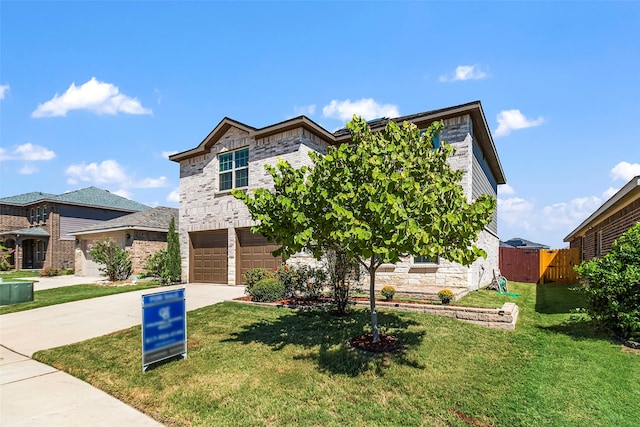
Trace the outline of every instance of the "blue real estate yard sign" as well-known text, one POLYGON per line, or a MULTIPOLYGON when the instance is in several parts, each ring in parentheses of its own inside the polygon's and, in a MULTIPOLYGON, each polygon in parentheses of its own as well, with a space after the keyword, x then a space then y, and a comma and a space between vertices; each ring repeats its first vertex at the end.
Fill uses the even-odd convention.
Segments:
POLYGON ((186 358, 187 351, 186 340, 186 317, 185 288, 151 294, 142 295, 142 357, 143 371, 146 371, 151 364, 180 355, 186 358))

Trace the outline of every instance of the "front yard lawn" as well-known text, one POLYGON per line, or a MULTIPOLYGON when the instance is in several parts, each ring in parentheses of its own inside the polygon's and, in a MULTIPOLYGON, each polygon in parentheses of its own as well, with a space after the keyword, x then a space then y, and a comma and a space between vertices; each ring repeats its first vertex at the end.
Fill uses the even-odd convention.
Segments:
POLYGON ((148 289, 158 287, 159 283, 150 281, 134 285, 125 285, 85 284, 75 285, 36 291, 34 293, 34 301, 30 301, 11 305, 0 306, 0 315, 38 308, 58 304, 92 298, 105 296, 128 292, 148 289))
MULTIPOLYGON (((188 358, 159 366, 143 375, 141 368, 141 335, 140 326, 77 344, 36 353, 35 358, 77 376, 167 425, 266 426, 470 426, 636 426, 640 409, 640 354, 591 331, 590 324, 569 312, 583 301, 573 288, 557 285, 510 284, 512 290, 521 296, 512 300, 522 308, 516 331, 494 330, 442 317, 379 309, 379 322, 383 333, 399 337, 404 345, 402 353, 370 356, 348 349, 345 343, 369 327, 369 310, 355 308, 351 317, 335 317, 324 311, 293 312, 289 310, 228 302, 188 312, 188 358)), ((472 293, 457 304, 472 303, 504 296, 472 293)))

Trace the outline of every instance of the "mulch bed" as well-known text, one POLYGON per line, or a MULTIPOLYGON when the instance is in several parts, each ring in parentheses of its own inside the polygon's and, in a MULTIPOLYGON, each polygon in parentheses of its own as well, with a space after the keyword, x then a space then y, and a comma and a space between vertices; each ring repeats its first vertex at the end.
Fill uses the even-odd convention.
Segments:
POLYGON ((355 348, 369 352, 378 353, 394 351, 399 348, 400 343, 398 338, 389 335, 379 334, 380 342, 373 342, 373 334, 369 333, 365 333, 365 334, 355 337, 350 340, 350 345, 355 348))

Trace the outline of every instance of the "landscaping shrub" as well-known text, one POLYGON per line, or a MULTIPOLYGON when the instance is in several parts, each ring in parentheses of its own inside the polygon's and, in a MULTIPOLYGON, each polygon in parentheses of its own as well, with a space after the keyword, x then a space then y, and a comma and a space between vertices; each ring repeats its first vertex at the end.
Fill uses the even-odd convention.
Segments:
POLYGON ((285 290, 285 296, 288 298, 296 298, 300 297, 308 299, 317 299, 321 294, 325 285, 327 275, 324 270, 304 265, 290 265, 283 263, 276 269, 275 276, 283 283, 285 290))
POLYGON ((252 297, 253 301, 262 302, 271 302, 276 301, 285 297, 285 286, 280 280, 273 278, 264 278, 253 285, 251 288, 247 288, 247 293, 252 297))
POLYGON ((60 270, 56 269, 55 267, 49 266, 50 267, 46 267, 41 270, 40 275, 42 277, 54 277, 60 275, 60 270))
POLYGON ((332 295, 334 304, 336 307, 336 314, 341 315, 346 314, 346 310, 351 294, 360 290, 360 284, 361 272, 359 262, 355 259, 348 257, 345 250, 329 250, 326 254, 326 268, 328 276, 328 282, 332 295))
POLYGON ((106 275, 109 281, 125 280, 131 275, 132 269, 132 262, 127 252, 111 239, 106 239, 95 244, 90 251, 90 255, 96 263, 103 264, 99 269, 100 272, 106 275))
POLYGON ((580 264, 575 269, 583 285, 582 288, 586 295, 586 313, 597 320, 604 326, 623 338, 640 342, 640 222, 621 236, 612 246, 611 252, 601 258, 595 258, 580 264))
POLYGON ((153 254, 148 256, 145 260, 143 267, 143 272, 140 276, 140 278, 161 278, 165 267, 166 259, 166 254, 167 254, 165 250, 160 250, 153 254))
POLYGON ((9 261, 12 254, 16 252, 14 248, 9 248, 0 243, 0 271, 7 271, 11 269, 12 267, 9 261))
POLYGON ((438 296, 442 304, 447 304, 451 302, 454 298, 454 294, 451 290, 447 289, 443 289, 438 292, 438 296))
POLYGON ((389 301, 392 300, 396 292, 396 290, 393 286, 387 285, 389 286, 384 286, 381 290, 381 295, 386 298, 385 299, 389 301))
POLYGON ((246 282, 246 292, 248 292, 255 284, 264 279, 273 277, 273 273, 263 268, 257 268, 246 271, 243 275, 246 282))

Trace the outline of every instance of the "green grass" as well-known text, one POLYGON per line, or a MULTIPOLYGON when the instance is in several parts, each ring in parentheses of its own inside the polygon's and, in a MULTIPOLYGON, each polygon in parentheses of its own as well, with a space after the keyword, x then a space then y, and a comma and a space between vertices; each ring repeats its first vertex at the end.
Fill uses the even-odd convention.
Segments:
MULTIPOLYGON (((356 308, 350 317, 337 318, 324 311, 299 312, 227 302, 188 313, 188 358, 159 366, 144 374, 141 370, 141 332, 139 326, 78 344, 36 353, 36 358, 91 383, 167 425, 278 426, 636 426, 640 407, 640 354, 593 332, 590 324, 569 312, 582 304, 581 294, 566 286, 511 284, 521 311, 516 331, 494 330, 442 317, 381 309, 378 314, 382 332, 400 337, 403 347, 401 353, 371 356, 347 349, 345 342, 368 329, 369 311, 356 308)), ((458 304, 490 302, 500 307, 503 295, 472 293, 458 304)))
POLYGON ((4 271, 0 272, 0 276, 4 281, 8 281, 16 279, 21 279, 27 277, 38 277, 40 274, 40 270, 13 270, 9 271, 4 271))
POLYGON ((0 308, 0 315, 49 306, 69 302, 122 293, 127 292, 142 290, 158 287, 160 285, 155 282, 145 282, 145 283, 134 285, 122 285, 118 286, 103 284, 83 284, 42 290, 34 292, 34 300, 17 304, 2 306, 0 308))

